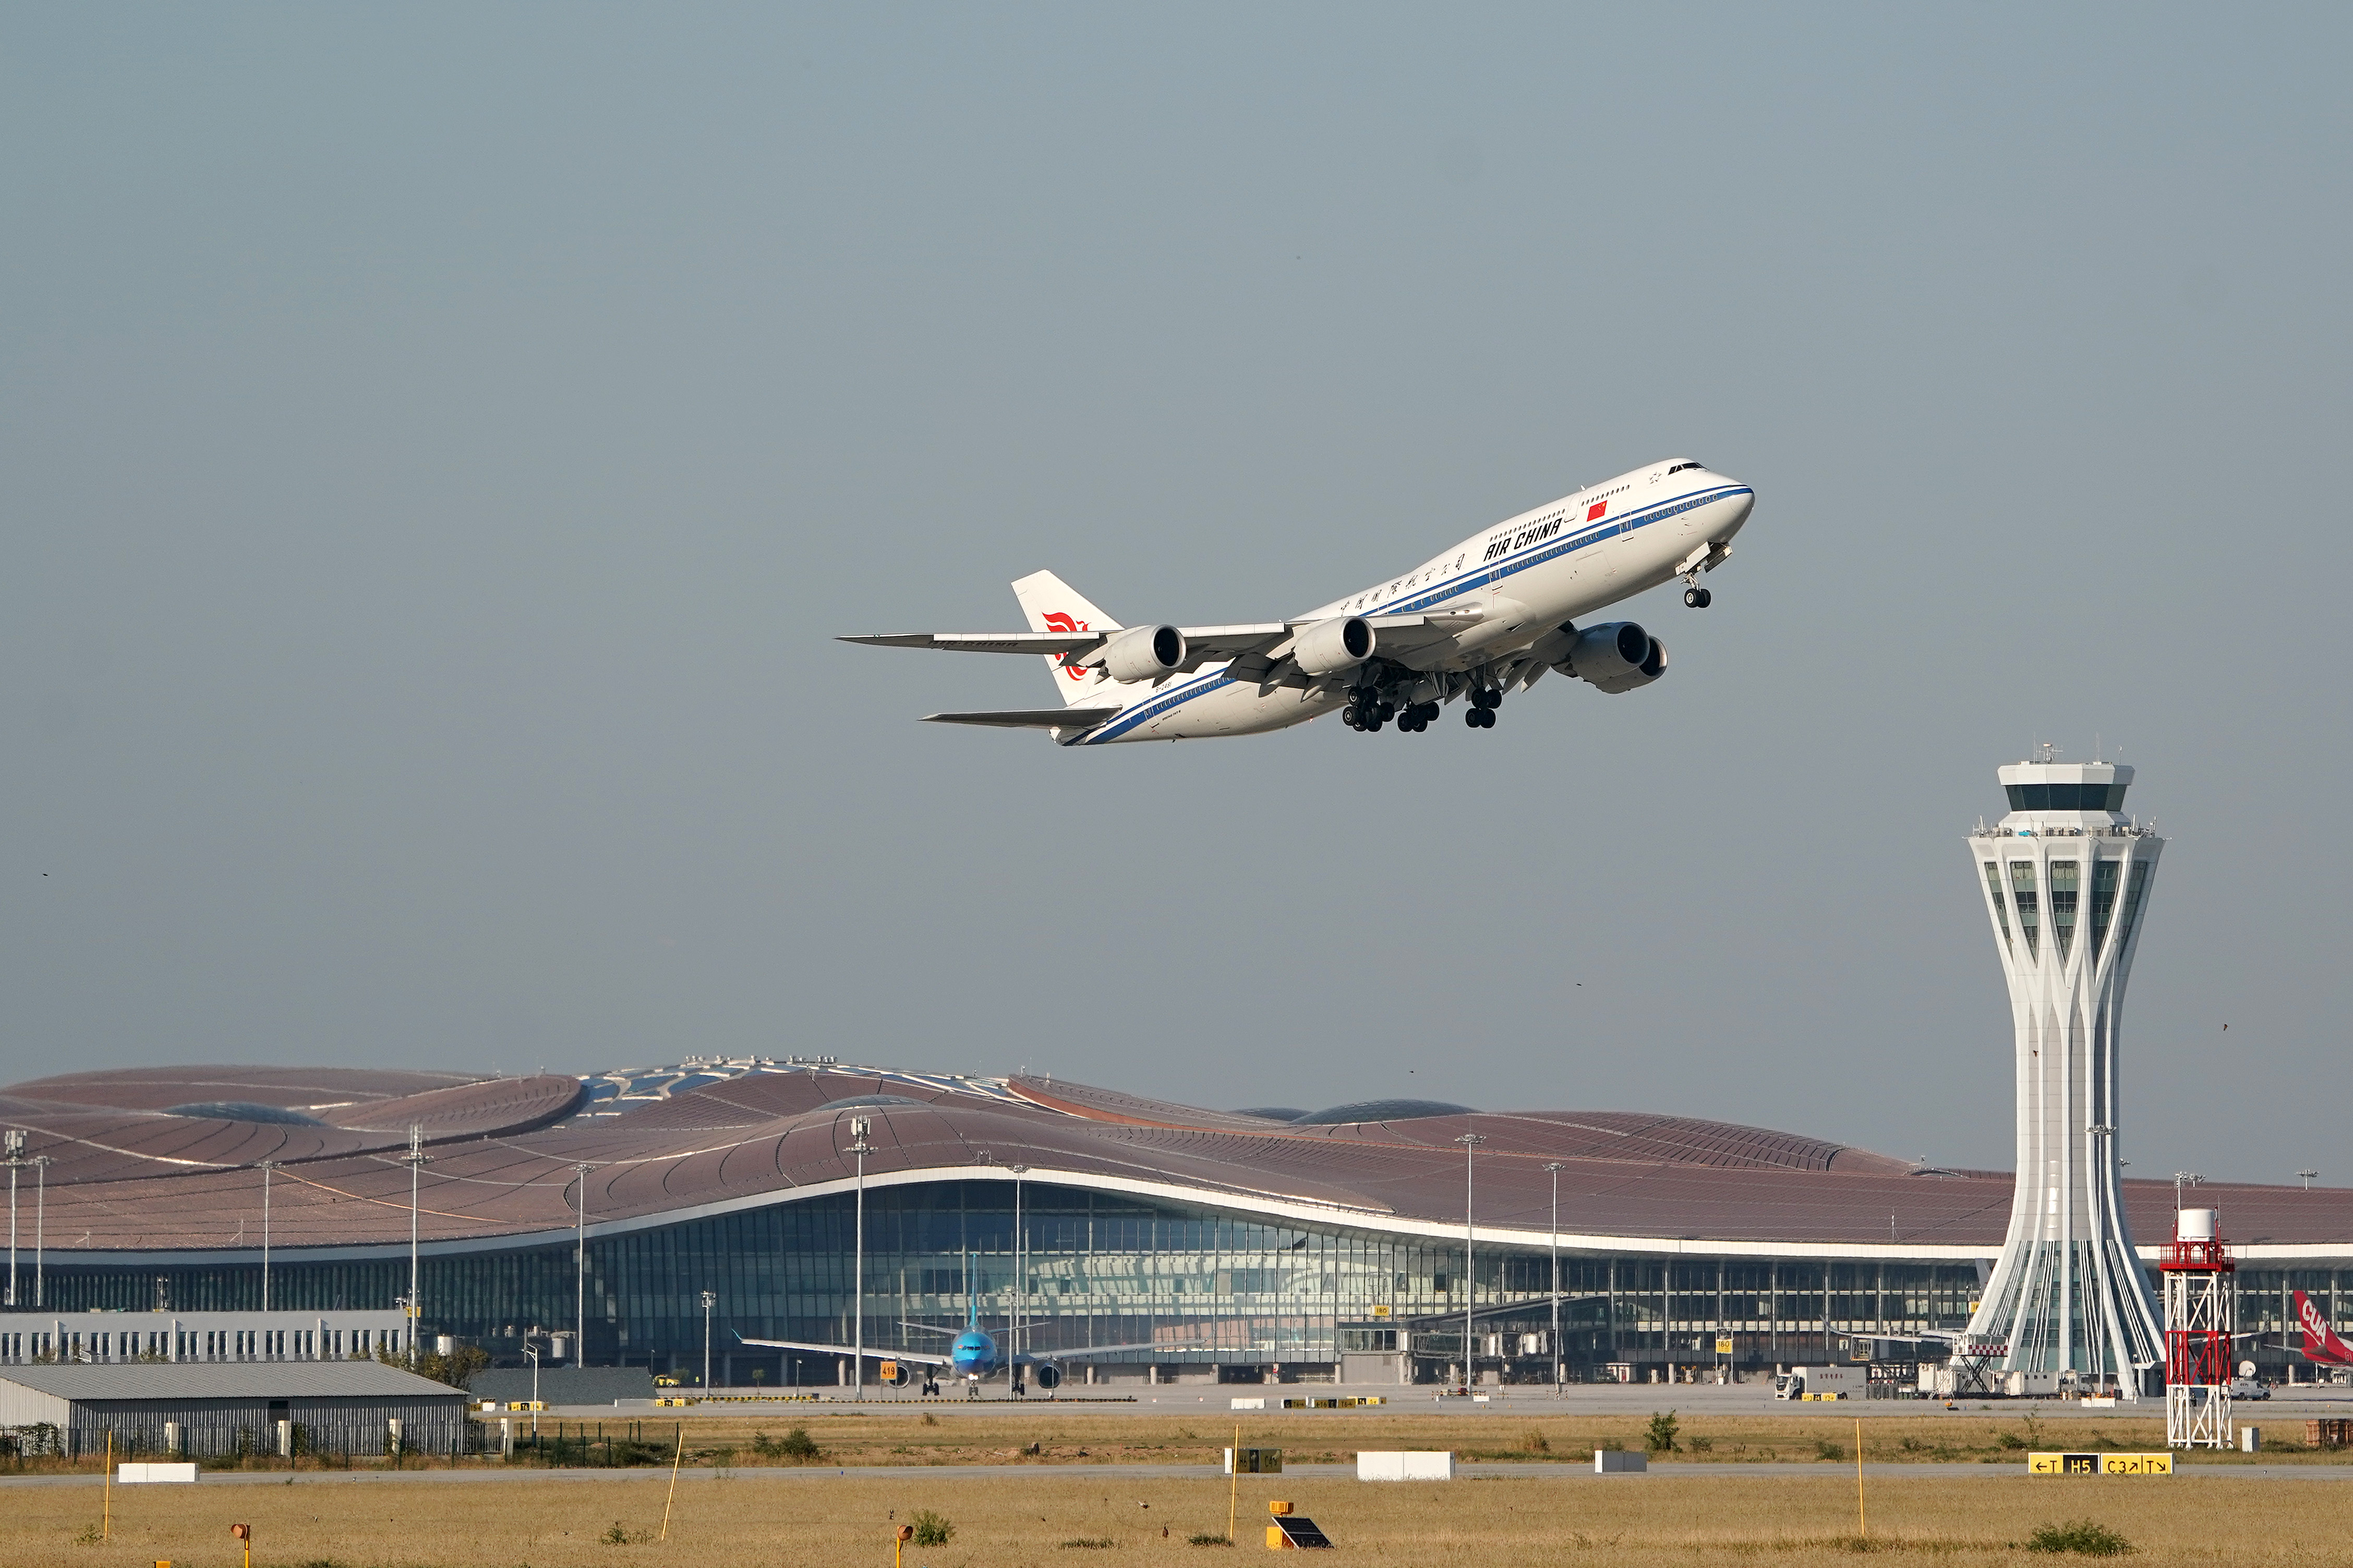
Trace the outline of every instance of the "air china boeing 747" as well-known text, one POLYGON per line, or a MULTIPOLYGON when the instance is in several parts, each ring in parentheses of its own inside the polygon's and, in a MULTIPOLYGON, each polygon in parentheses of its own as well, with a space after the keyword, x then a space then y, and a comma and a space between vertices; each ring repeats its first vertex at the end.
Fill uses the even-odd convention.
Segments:
POLYGON ((929 721, 1042 729, 1062 746, 1250 734, 1297 725, 1336 709, 1353 729, 1376 731, 1393 718, 1403 733, 1426 730, 1446 702, 1463 698, 1471 728, 1493 728, 1505 692, 1556 670, 1615 694, 1655 681, 1667 668, 1664 645, 1630 620, 1578 626, 1577 618, 1680 576, 1687 606, 1704 609, 1713 596, 1697 580, 1721 563, 1755 503, 1751 489, 1688 459, 1669 459, 1627 473, 1512 519, 1461 542, 1400 576, 1282 622, 1218 626, 1121 626, 1047 571, 1011 584, 1031 628, 1028 633, 902 634, 843 637, 864 645, 1044 655, 1065 705, 1055 709, 929 714, 929 721))

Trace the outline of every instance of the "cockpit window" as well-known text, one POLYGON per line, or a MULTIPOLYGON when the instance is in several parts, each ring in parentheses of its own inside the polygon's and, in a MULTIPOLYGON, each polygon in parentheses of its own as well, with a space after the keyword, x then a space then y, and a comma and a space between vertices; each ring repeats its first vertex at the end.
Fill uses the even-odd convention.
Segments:
POLYGON ((1673 464, 1667 471, 1670 476, 1686 469, 1704 469, 1704 464, 1694 461, 1673 464))

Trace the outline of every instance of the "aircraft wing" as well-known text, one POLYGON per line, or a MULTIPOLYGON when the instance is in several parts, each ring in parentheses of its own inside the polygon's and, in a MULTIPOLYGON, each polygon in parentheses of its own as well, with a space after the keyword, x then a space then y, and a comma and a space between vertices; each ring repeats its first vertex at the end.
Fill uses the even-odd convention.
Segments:
MULTIPOLYGON (((1070 1361, 1134 1351, 1167 1349, 1165 1345, 1150 1342, 1086 1347, 1039 1353, 1022 1352, 1008 1359, 1015 1364, 1029 1365, 1070 1361)), ((1190 1350, 1217 1347, 1199 1347, 1187 1345, 1181 1348, 1190 1350)))
POLYGON ((1050 633, 885 634, 840 637, 837 640, 866 646, 933 648, 950 651, 972 651, 1059 656, 1089 651, 1103 644, 1114 632, 1050 633))
POLYGON ((1112 707, 1074 707, 1046 710, 997 710, 935 713, 924 716, 923 721, 1014 728, 1090 730, 1106 722, 1123 710, 1112 707))
MULTIPOLYGON (((1266 689, 1277 685, 1303 688, 1315 683, 1291 658, 1293 635, 1315 622, 1300 620, 1276 627, 1214 628, 1262 634, 1255 642, 1236 649, 1225 673, 1229 679, 1266 689)), ((1408 656, 1450 640, 1459 632, 1487 618, 1485 612, 1476 610, 1414 615, 1363 616, 1376 633, 1377 653, 1384 657, 1408 656)))
MULTIPOLYGON (((774 1348, 849 1357, 860 1353, 851 1346, 809 1342, 746 1338, 738 1334, 738 1342, 744 1345, 760 1348, 774 1348)), ((886 1350, 870 1346, 862 1352, 867 1360, 892 1360, 942 1367, 953 1367, 950 1357, 904 1351, 886 1350)))

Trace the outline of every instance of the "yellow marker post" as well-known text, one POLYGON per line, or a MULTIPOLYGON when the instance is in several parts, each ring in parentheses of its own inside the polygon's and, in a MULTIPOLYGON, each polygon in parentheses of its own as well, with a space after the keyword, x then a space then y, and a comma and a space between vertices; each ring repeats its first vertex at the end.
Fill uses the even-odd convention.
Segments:
POLYGON ((111 1457, 112 1449, 112 1436, 110 1428, 107 1437, 103 1486, 101 1541, 111 1540, 111 1489, 114 1468, 111 1457))
POLYGON ((242 1543, 244 1568, 251 1568, 251 1527, 248 1524, 240 1522, 230 1525, 230 1533, 242 1543))
POLYGON ((674 1455, 673 1470, 659 1540, 666 1542, 668 1523, 670 1520, 674 1500, 680 1464, 682 1459, 682 1421, 678 1426, 677 1450, 674 1455))
POLYGON ((913 1531, 912 1525, 899 1525, 894 1534, 894 1568, 902 1568, 903 1547, 904 1543, 913 1537, 913 1531))
POLYGON ((1857 1419, 1855 1423, 1856 1460, 1857 1467, 1859 1532, 1861 1539, 1867 1541, 1867 1518, 1864 1506, 1864 1480, 1862 1465, 1863 1456, 1861 1421, 1857 1419))

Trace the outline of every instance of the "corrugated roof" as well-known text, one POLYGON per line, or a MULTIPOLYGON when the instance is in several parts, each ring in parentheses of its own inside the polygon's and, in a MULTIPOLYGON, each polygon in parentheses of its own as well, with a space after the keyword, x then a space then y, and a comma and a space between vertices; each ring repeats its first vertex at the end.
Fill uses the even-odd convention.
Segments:
POLYGON ((344 1396, 465 1398, 465 1392, 375 1361, 111 1363, 46 1365, 20 1364, 0 1367, 0 1381, 75 1401, 147 1399, 298 1399, 344 1396))
MULTIPOLYGON (((406 1099, 365 1110, 386 1131, 208 1121, 100 1107, 121 1075, 57 1078, 0 1092, 0 1121, 28 1130, 28 1153, 54 1155, 46 1197, 52 1260, 119 1262, 127 1252, 224 1250, 252 1258, 262 1228, 260 1158, 283 1161, 271 1187, 276 1246, 406 1247, 412 1217, 397 1106, 445 1101, 451 1120, 426 1127, 436 1146, 421 1180, 418 1226, 427 1245, 571 1233, 584 1161, 590 1231, 712 1205, 787 1201, 806 1187, 852 1179, 851 1118, 871 1120, 867 1176, 952 1180, 1023 1163, 1039 1182, 1148 1184, 1247 1210, 1288 1199, 1351 1212, 1359 1225, 1460 1225, 1465 1180, 1460 1133, 1476 1131, 1478 1223, 1536 1236, 1549 1231, 1555 1163, 1563 1232, 1630 1243, 1715 1241, 1833 1247, 1999 1247, 2012 1199, 2006 1173, 1935 1171, 1844 1144, 1788 1132, 1658 1113, 1575 1110, 1483 1111, 1334 1126, 1303 1126, 1043 1079, 967 1079, 836 1064, 694 1082, 622 1113, 537 1121, 577 1091, 577 1080, 533 1079, 424 1089, 388 1074, 379 1088, 406 1099), (828 1110, 840 1100, 872 1094, 923 1100, 828 1110)), ((2234 1244, 2353 1250, 2353 1188, 2208 1187, 2234 1244)), ((322 1085, 326 1074, 206 1067, 174 1081, 164 1069, 142 1069, 136 1097, 175 1104, 272 1083, 322 1085)), ((2135 1180, 2122 1184, 2135 1237, 2146 1245, 2171 1233, 2172 1184, 2135 1180)))

